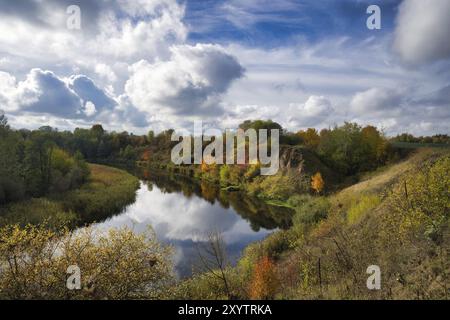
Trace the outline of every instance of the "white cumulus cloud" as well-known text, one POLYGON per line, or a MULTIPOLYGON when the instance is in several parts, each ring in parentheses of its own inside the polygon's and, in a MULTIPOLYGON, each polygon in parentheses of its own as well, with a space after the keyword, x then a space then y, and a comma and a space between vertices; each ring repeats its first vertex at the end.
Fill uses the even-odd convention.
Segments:
POLYGON ((405 62, 413 64, 420 64, 450 58, 450 1, 446 0, 404 0, 399 9, 394 37, 394 48, 405 62))
POLYGON ((323 96, 310 96, 305 103, 301 104, 291 103, 290 105, 289 112, 290 116, 289 120, 290 126, 302 127, 309 126, 313 126, 317 125, 321 123, 331 115, 334 111, 330 101, 323 96))
POLYGON ((220 46, 203 44, 197 44, 196 46, 184 45, 171 47, 171 58, 166 61, 162 61, 151 64, 147 61, 143 60, 135 64, 131 67, 132 74, 125 87, 125 91, 134 105, 142 111, 162 113, 177 115, 202 115, 219 114, 223 111, 220 106, 220 96, 225 93, 235 79, 242 77, 244 70, 237 60, 232 56, 226 53, 220 46))
POLYGON ((360 115, 362 114, 375 113, 388 110, 393 110, 398 109, 401 105, 403 97, 404 99, 405 91, 402 89, 376 88, 371 88, 365 91, 359 92, 354 95, 350 103, 351 109, 354 113, 360 115))

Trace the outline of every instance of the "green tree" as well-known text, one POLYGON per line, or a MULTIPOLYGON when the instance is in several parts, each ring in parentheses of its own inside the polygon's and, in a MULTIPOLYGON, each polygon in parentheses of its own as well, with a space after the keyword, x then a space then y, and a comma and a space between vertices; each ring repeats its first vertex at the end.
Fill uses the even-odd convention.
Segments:
POLYGON ((147 136, 149 144, 152 144, 155 138, 155 134, 153 130, 150 130, 148 133, 148 138, 147 136))
POLYGON ((20 200, 24 195, 24 184, 21 175, 21 166, 19 156, 19 149, 21 148, 22 142, 19 135, 11 130, 8 125, 7 119, 5 115, 0 113, 0 204, 3 204, 12 201, 20 200))
POLYGON ((46 139, 45 133, 39 132, 34 132, 30 139, 26 141, 25 146, 24 170, 27 190, 32 196, 41 196, 49 192, 51 184, 52 158, 53 151, 55 146, 53 142, 46 139))
POLYGON ((322 158, 324 162, 339 172, 346 175, 353 175, 363 170, 367 170, 376 167, 376 165, 383 163, 383 157, 385 150, 385 140, 377 130, 373 127, 367 127, 363 129, 357 123, 348 123, 330 130, 325 130, 321 131, 320 139, 320 143, 318 147, 318 153, 322 158))
POLYGON ((95 137, 97 137, 99 139, 104 135, 105 131, 102 126, 101 124, 97 124, 92 126, 91 131, 95 137))

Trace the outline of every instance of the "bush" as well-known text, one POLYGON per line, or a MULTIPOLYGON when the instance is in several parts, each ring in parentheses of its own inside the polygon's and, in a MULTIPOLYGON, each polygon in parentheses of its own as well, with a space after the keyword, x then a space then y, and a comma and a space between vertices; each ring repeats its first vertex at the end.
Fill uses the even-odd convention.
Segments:
POLYGON ((288 199, 288 204, 294 208, 296 213, 293 218, 293 225, 309 224, 313 224, 318 222, 321 220, 326 218, 330 205, 328 199, 321 197, 313 197, 309 195, 296 195, 288 199))
POLYGON ((1 209, 0 214, 0 226, 11 224, 18 224, 24 227, 28 224, 38 225, 39 224, 44 224, 48 227, 53 229, 63 226, 74 226, 78 218, 76 213, 72 211, 66 211, 60 203, 44 198, 39 198, 37 199, 31 199, 9 204, 1 209))
POLYGON ((253 164, 248 166, 247 170, 244 176, 247 181, 251 181, 256 177, 260 175, 261 171, 261 166, 258 162, 258 164, 253 164))
POLYGON ((443 233, 443 229, 448 223, 450 204, 449 189, 450 191, 450 157, 447 155, 440 158, 433 163, 429 162, 425 164, 415 172, 407 175, 404 179, 395 186, 389 197, 388 203, 392 213, 389 218, 391 226, 398 228, 396 231, 403 235, 410 233, 426 233, 433 241, 438 242, 442 240, 443 233))
MULTIPOLYGON (((230 298, 228 294, 227 289, 224 284, 223 280, 219 278, 210 272, 203 272, 205 273, 194 274, 191 278, 184 279, 168 290, 163 297, 163 299, 178 300, 224 300, 230 298)), ((231 268, 224 269, 224 274, 231 289, 233 297, 240 298, 246 298, 247 296, 245 288, 243 288, 241 275, 231 268)))
POLYGON ((65 230, 54 232, 41 227, 25 227, 9 226, 0 230, 0 264, 2 268, 0 272, 0 299, 154 299, 161 296, 173 279, 170 248, 159 245, 153 232, 136 235, 130 229, 111 230, 107 233, 95 232, 91 229, 84 229, 73 234, 65 230), (67 270, 72 265, 79 266, 81 273, 81 290, 68 290, 66 286, 67 270))
POLYGON ((225 186, 227 186, 229 182, 230 176, 230 170, 228 165, 222 165, 220 168, 220 174, 219 172, 220 178, 220 183, 225 186))
POLYGON ((249 291, 251 299, 255 299, 259 300, 264 299, 273 299, 277 291, 279 286, 279 282, 276 271, 276 267, 272 260, 266 256, 260 259, 256 265, 254 269, 253 277, 251 282, 249 291))
POLYGON ((89 168, 79 153, 72 157, 66 152, 59 148, 55 148, 52 153, 52 159, 51 182, 50 191, 54 193, 61 193, 78 187, 85 183, 90 173, 89 168))
POLYGON ((309 191, 309 178, 303 175, 299 175, 292 172, 287 172, 287 173, 264 177, 256 177, 253 182, 248 185, 249 192, 263 198, 284 201, 294 194, 299 193, 304 193, 309 191))
POLYGON ((52 164, 53 169, 59 171, 63 176, 67 174, 71 169, 71 168, 75 166, 75 162, 73 158, 66 152, 63 150, 59 148, 55 148, 52 152, 51 162, 52 164))

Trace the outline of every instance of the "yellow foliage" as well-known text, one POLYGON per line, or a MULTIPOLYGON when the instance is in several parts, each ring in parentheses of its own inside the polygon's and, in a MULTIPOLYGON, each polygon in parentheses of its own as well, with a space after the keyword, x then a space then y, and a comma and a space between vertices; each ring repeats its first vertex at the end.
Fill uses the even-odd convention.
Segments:
POLYGON ((319 194, 320 193, 323 191, 325 184, 325 183, 320 172, 318 172, 312 177, 311 182, 311 186, 314 191, 319 194))
POLYGON ((172 279, 171 249, 158 243, 153 232, 137 234, 128 229, 111 230, 107 233, 95 232, 89 228, 72 233, 67 230, 54 232, 41 227, 29 226, 23 229, 15 225, 0 229, 0 265, 2 266, 0 274, 0 299, 120 299, 157 298, 165 289, 172 279), (67 290, 67 271, 69 266, 78 266, 81 272, 81 290, 67 290))
POLYGON ((319 146, 320 142, 320 137, 316 129, 312 128, 309 128, 305 131, 302 130, 297 133, 303 140, 303 143, 308 147, 314 149, 315 149, 319 146))
POLYGON ((429 163, 424 165, 415 172, 408 175, 394 187, 389 199, 389 206, 391 210, 391 214, 386 217, 388 226, 397 228, 396 232, 403 236, 410 233, 423 232, 427 233, 432 237, 438 236, 441 232, 440 228, 446 224, 449 218, 450 206, 450 156, 444 156, 436 161, 433 165, 429 163))
POLYGON ((216 165, 214 157, 208 155, 202 160, 201 167, 201 171, 204 173, 211 171, 216 169, 216 165))

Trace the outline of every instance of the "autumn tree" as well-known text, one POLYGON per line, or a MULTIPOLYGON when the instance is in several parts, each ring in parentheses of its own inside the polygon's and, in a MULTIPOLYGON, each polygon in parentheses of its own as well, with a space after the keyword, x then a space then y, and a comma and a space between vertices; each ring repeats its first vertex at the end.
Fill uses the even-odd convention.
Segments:
POLYGON ((276 271, 276 267, 273 261, 268 257, 264 255, 257 263, 254 268, 253 277, 251 281, 249 293, 251 299, 257 299, 255 300, 266 299, 273 299, 278 289, 279 285, 279 280, 276 271))
POLYGON ((305 131, 302 130, 297 133, 301 138, 302 139, 305 146, 311 149, 316 150, 320 143, 320 137, 316 129, 312 128, 309 128, 305 131))
POLYGON ((317 172, 316 174, 312 176, 311 181, 311 188, 318 194, 319 194, 323 191, 325 184, 325 183, 320 172, 317 172))

